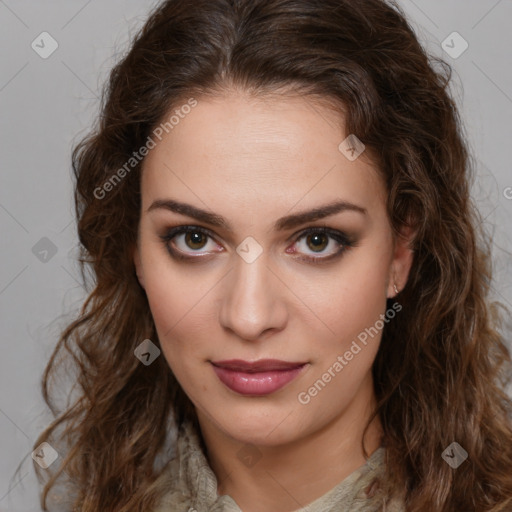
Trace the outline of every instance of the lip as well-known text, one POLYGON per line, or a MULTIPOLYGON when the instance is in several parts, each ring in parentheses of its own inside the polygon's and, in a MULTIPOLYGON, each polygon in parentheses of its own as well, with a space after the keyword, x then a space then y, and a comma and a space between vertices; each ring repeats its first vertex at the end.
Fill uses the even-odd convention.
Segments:
POLYGON ((233 391, 243 395, 263 396, 277 391, 282 388, 298 376, 306 366, 307 362, 290 362, 273 359, 263 359, 252 362, 241 360, 211 361, 213 369, 221 382, 233 391))

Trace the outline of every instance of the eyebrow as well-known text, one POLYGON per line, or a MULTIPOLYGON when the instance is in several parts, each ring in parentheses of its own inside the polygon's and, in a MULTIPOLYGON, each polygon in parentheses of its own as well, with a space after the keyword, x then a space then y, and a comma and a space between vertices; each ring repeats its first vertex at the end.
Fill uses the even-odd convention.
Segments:
MULTIPOLYGON (((306 223, 314 221, 345 211, 354 211, 367 216, 367 209, 344 200, 340 200, 305 211, 285 216, 277 220, 274 225, 274 231, 282 231, 296 227, 306 223)), ((146 211, 149 212, 159 209, 163 209, 187 216, 217 227, 232 231, 232 229, 228 221, 222 216, 186 203, 179 202, 172 199, 160 199, 154 201, 146 211)))

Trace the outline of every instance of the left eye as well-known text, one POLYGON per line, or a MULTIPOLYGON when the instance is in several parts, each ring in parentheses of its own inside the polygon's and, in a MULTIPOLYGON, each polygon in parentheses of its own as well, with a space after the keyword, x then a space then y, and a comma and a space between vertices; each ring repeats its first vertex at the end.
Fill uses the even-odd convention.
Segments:
MULTIPOLYGON (((299 252, 307 254, 307 250, 313 251, 309 255, 302 259, 321 260, 326 260, 339 254, 352 244, 346 235, 340 232, 324 228, 310 228, 300 234, 294 245, 302 248, 299 252), (315 254, 325 254, 319 258, 315 254), (330 247, 331 250, 325 250, 330 247)), ((296 249, 291 252, 295 253, 296 249)))

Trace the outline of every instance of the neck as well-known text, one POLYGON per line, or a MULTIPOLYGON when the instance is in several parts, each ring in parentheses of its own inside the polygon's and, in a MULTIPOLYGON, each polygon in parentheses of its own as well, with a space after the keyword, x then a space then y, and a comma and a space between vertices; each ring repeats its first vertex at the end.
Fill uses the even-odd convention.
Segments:
MULTIPOLYGON (((363 432, 375 403, 371 374, 360 388, 348 406, 322 428, 303 435, 296 436, 285 443, 275 446, 253 445, 247 452, 251 457, 251 449, 255 457, 252 462, 239 456, 240 449, 245 445, 221 429, 209 418, 196 410, 210 465, 217 478, 219 495, 229 494, 244 512, 265 512, 272 510, 291 512, 305 506, 325 494, 366 462, 362 446, 363 432)), ((382 429, 378 416, 372 422, 365 437, 365 448, 369 456, 381 445, 382 429)), ((300 421, 300 409, 296 408, 286 421, 300 421)))

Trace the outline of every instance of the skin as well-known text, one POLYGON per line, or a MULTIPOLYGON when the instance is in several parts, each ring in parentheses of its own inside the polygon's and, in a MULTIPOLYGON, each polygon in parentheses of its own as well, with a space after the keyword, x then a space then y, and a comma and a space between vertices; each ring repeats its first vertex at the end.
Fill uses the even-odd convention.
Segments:
MULTIPOLYGON (((386 299, 405 286, 414 253, 408 248, 409 232, 394 240, 386 209, 386 189, 377 169, 365 153, 351 162, 337 147, 347 137, 340 114, 309 98, 289 95, 255 99, 242 92, 231 91, 220 97, 198 98, 198 104, 146 155, 141 182, 142 210, 134 259, 139 282, 145 288, 165 359, 195 406, 210 464, 218 480, 218 495, 229 494, 244 512, 293 511, 319 498, 366 462, 361 447, 362 432, 375 401, 371 369, 381 338, 380 330, 307 405, 298 400, 349 348, 359 333, 371 326, 386 312, 386 299), (240 358, 249 361, 267 358, 309 363, 299 376, 278 391, 262 397, 240 395, 227 388, 214 373, 210 361, 240 358), (280 232, 272 230, 276 219, 342 199, 367 209, 367 215, 348 210, 280 232), (232 227, 231 231, 164 209, 147 210, 155 200, 171 198, 222 215, 232 227), (326 226, 350 235, 356 242, 336 258, 317 264, 297 258, 328 257, 341 247, 332 237, 320 237, 320 248, 300 232, 310 227, 326 226), (180 233, 170 243, 160 239, 172 226, 198 225, 210 231, 212 236, 188 240, 180 233), (254 238, 264 252, 250 264, 235 251, 248 235, 254 238), (165 243, 196 259, 191 263, 172 258, 165 243), (257 463, 247 466, 237 452, 243 447, 258 457, 257 463)), ((364 442, 369 454, 381 445, 381 425, 378 419, 373 422, 364 442)))

